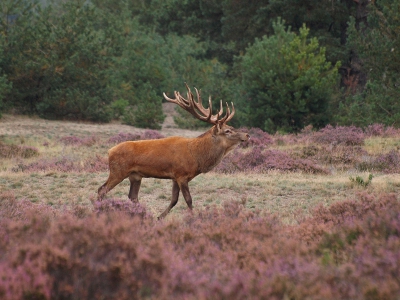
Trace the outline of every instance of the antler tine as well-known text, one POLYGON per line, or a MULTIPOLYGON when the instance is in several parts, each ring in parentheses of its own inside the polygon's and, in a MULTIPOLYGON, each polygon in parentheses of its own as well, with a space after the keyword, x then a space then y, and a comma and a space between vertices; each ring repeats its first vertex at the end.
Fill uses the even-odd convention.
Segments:
POLYGON ((205 115, 210 115, 211 117, 212 111, 212 107, 210 104, 209 108, 205 109, 202 104, 201 93, 197 88, 195 88, 198 102, 196 103, 195 101, 194 103, 197 109, 203 113, 205 115))
POLYGON ((175 100, 168 97, 164 92, 163 94, 165 99, 168 101, 178 105, 179 106, 190 113, 196 118, 201 120, 212 124, 215 125, 217 120, 212 119, 211 116, 211 110, 207 109, 207 111, 201 104, 201 108, 200 108, 198 103, 194 101, 193 96, 189 87, 186 83, 185 83, 187 90, 187 97, 188 99, 183 98, 180 93, 176 91, 174 92, 175 96, 175 100))
MULTIPOLYGON (((219 119, 219 118, 223 113, 223 109, 222 100, 220 100, 220 109, 217 115, 217 119, 219 119)), ((210 99, 211 101, 211 97, 210 95, 210 99)))
POLYGON ((190 113, 196 118, 214 125, 218 124, 222 124, 227 122, 232 119, 235 112, 235 108, 232 102, 232 113, 228 105, 226 102, 227 110, 225 116, 219 120, 223 113, 223 109, 222 100, 220 102, 220 108, 217 114, 212 115, 212 106, 211 95, 209 98, 209 106, 207 109, 203 107, 201 96, 201 92, 196 88, 195 88, 197 99, 197 103, 194 99, 193 93, 191 91, 188 85, 185 83, 187 90, 187 99, 181 96, 180 92, 174 91, 175 99, 168 98, 164 92, 163 94, 165 99, 168 101, 176 104, 190 113))
POLYGON ((233 102, 231 102, 232 108, 232 113, 230 110, 228 103, 226 103, 227 109, 227 111, 225 115, 219 122, 222 124, 222 123, 226 123, 232 119, 235 113, 235 110, 233 102))

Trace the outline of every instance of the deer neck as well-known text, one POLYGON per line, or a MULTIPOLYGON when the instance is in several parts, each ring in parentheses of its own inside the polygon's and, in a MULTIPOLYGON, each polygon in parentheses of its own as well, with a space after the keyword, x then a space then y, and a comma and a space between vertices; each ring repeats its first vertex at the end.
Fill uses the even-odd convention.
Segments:
POLYGON ((213 133, 213 128, 196 138, 194 138, 192 144, 191 142, 190 150, 193 156, 198 164, 199 173, 205 173, 211 170, 221 161, 224 156, 226 152, 226 148, 220 140, 213 133))

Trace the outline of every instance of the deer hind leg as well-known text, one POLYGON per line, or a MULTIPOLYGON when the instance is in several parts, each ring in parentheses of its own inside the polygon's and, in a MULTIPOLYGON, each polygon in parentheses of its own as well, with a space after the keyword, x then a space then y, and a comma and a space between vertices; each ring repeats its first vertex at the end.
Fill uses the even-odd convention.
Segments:
POLYGON ((172 193, 172 198, 170 204, 166 210, 157 218, 160 219, 161 219, 165 217, 173 207, 177 204, 180 190, 180 188, 178 184, 175 180, 173 180, 172 193))
POLYGON ((107 193, 111 190, 118 184, 123 181, 126 177, 120 177, 112 176, 111 172, 107 180, 98 190, 98 201, 102 200, 107 193))
POLYGON ((131 175, 129 176, 130 184, 130 188, 129 192, 128 197, 132 202, 137 203, 138 201, 138 195, 141 183, 141 177, 140 177, 136 175, 131 175))

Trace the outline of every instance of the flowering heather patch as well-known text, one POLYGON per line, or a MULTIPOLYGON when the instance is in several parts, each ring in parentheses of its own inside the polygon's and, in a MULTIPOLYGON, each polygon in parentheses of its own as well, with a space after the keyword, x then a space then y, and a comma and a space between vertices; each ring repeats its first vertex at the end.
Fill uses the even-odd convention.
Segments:
POLYGON ((108 139, 108 143, 113 144, 118 144, 122 142, 129 141, 141 140, 154 139, 158 139, 166 137, 164 136, 157 131, 155 130, 146 130, 142 134, 122 133, 124 132, 118 133, 119 134, 113 136, 108 139))
POLYGON ((159 131, 153 130, 147 130, 143 132, 140 138, 140 139, 144 140, 155 139, 160 139, 166 137, 158 132, 159 131))
POLYGON ((39 155, 39 151, 37 148, 29 146, 23 146, 25 145, 20 146, 16 145, 10 145, 4 144, 0 142, 0 158, 11 158, 15 157, 24 158, 28 158, 33 157, 39 155))
POLYGON ((75 136, 64 136, 66 137, 61 137, 60 140, 64 145, 71 146, 93 146, 98 140, 98 138, 94 136, 91 136, 83 138, 75 136))
MULTIPOLYGON (((335 203, 329 207, 320 206, 297 225, 283 225, 277 217, 247 210, 239 203, 235 201, 225 203, 221 208, 212 207, 187 215, 181 219, 172 219, 155 222, 151 219, 133 218, 128 214, 114 212, 125 208, 113 206, 120 200, 112 200, 111 210, 105 209, 101 213, 95 212, 79 218, 68 212, 49 218, 42 214, 26 213, 24 218, 15 218, 4 215, 0 218, 0 295, 2 299, 95 299, 105 297, 112 299, 322 299, 397 299, 400 292, 400 203, 393 194, 374 195, 363 193, 358 198, 335 203)), ((18 199, 7 206, 18 205, 18 199)))
POLYGON ((142 218, 150 218, 152 217, 147 211, 145 207, 139 203, 133 203, 132 201, 128 201, 119 199, 105 199, 101 201, 96 201, 94 204, 94 212, 100 214, 100 213, 119 212, 124 213, 132 217, 134 216, 138 216, 142 218))
POLYGON ((362 171, 378 171, 386 173, 395 173, 400 172, 400 157, 398 151, 392 150, 385 154, 380 155, 374 158, 370 158, 361 162, 357 164, 357 168, 362 171))
POLYGON ((118 144, 122 142, 129 141, 133 141, 141 139, 139 134, 127 133, 121 132, 116 135, 113 136, 108 139, 108 143, 113 144, 118 144))
POLYGON ((374 124, 367 126, 364 130, 365 134, 368 136, 372 136, 391 137, 395 137, 400 135, 400 133, 399 129, 397 129, 391 126, 386 127, 384 124, 374 124))
POLYGON ((98 172, 104 172, 109 170, 108 158, 101 156, 97 155, 94 157, 92 157, 85 159, 81 165, 80 164, 81 168, 77 167, 78 171, 85 172, 93 173, 98 172))
POLYGON ((286 153, 278 150, 264 150, 260 147, 252 147, 248 152, 235 151, 221 162, 214 170, 217 172, 226 173, 234 173, 240 171, 246 171, 265 172, 269 170, 294 171, 302 171, 312 173, 327 173, 327 171, 321 167, 317 166, 314 162, 308 159, 300 159, 302 158, 295 159, 291 157, 286 153))
POLYGON ((321 129, 317 132, 313 134, 311 138, 313 142, 324 144, 335 144, 333 145, 341 144, 350 146, 359 145, 363 145, 364 143, 365 135, 362 129, 354 126, 338 126, 334 127, 330 125, 325 126, 327 127, 321 129))
POLYGON ((96 157, 89 158, 83 161, 80 161, 75 158, 71 157, 44 158, 34 162, 27 164, 21 162, 11 169, 14 172, 41 172, 48 171, 71 172, 103 172, 108 170, 108 159, 97 155, 96 157))
POLYGON ((323 163, 326 164, 341 166, 344 168, 352 167, 359 162, 362 157, 368 154, 366 151, 359 146, 354 146, 338 145, 334 146, 330 145, 328 146, 322 146, 313 157, 314 158, 323 163))
POLYGON ((265 132, 258 128, 251 128, 249 129, 245 128, 241 128, 241 130, 248 133, 251 137, 250 139, 246 141, 239 144, 240 147, 243 148, 253 147, 255 146, 266 147, 272 144, 273 144, 273 137, 269 134, 265 132))
POLYGON ((50 206, 42 204, 35 204, 26 199, 17 200, 13 192, 8 191, 6 192, 0 193, 0 222, 5 219, 10 220, 26 220, 31 218, 35 215, 41 218, 49 218, 53 217, 57 215, 61 215, 61 212, 54 209, 50 206))

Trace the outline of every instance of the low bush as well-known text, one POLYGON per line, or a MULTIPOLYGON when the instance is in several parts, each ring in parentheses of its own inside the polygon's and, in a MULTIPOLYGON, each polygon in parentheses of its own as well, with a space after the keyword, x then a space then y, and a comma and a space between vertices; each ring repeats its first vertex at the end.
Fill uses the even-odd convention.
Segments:
POLYGON ((145 207, 139 203, 132 203, 134 202, 118 199, 103 199, 105 200, 94 202, 94 212, 98 214, 113 212, 120 212, 132 217, 135 216, 139 216, 142 218, 151 218, 151 215, 147 211, 145 207))
POLYGON ((310 216, 301 218, 298 225, 283 225, 276 216, 248 210, 238 201, 225 202, 221 207, 212 206, 178 218, 173 218, 157 222, 152 218, 143 218, 144 207, 127 204, 117 199, 107 200, 85 216, 78 218, 72 210, 54 213, 55 209, 15 199, 12 194, 0 194, 0 298, 5 299, 93 299, 101 298, 128 299, 345 299, 397 299, 400 292, 398 280, 400 276, 400 203, 394 194, 373 195, 363 192, 357 198, 335 203, 328 207, 320 205, 312 211, 310 216))
POLYGON ((142 133, 143 134, 125 133, 121 132, 116 135, 113 136, 108 139, 108 143, 112 144, 116 144, 127 141, 143 140, 152 139, 157 139, 164 138, 165 136, 155 130, 147 130, 142 133))
POLYGON ((258 128, 249 128, 251 129, 244 128, 239 129, 242 130, 250 135, 250 139, 244 142, 240 143, 240 147, 242 148, 255 147, 266 147, 270 145, 274 142, 273 136, 265 132, 258 128))
POLYGON ((365 158, 369 156, 368 152, 360 146, 356 145, 355 146, 343 144, 328 144, 306 143, 304 146, 300 144, 287 152, 293 157, 304 159, 309 159, 315 162, 316 164, 322 166, 320 167, 326 166, 338 168, 344 170, 357 167, 365 158))
POLYGON ((262 147, 254 147, 245 152, 239 151, 235 151, 229 156, 224 159, 214 170, 221 173, 233 173, 243 171, 265 172, 269 170, 294 171, 301 171, 311 173, 320 173, 324 174, 328 172, 323 168, 317 165, 310 159, 293 158, 283 151, 275 150, 263 150, 262 147))
POLYGON ((322 144, 332 144, 336 145, 340 144, 349 146, 360 145, 364 144, 365 135, 362 129, 354 126, 338 126, 334 127, 328 124, 327 126, 314 133, 311 139, 314 142, 322 144))
POLYGON ((128 141, 132 141, 139 140, 140 138, 140 134, 128 133, 121 132, 117 134, 112 136, 108 139, 108 143, 113 144, 118 144, 122 142, 128 141))
POLYGON ((365 134, 368 136, 372 136, 391 137, 395 137, 399 136, 400 132, 399 129, 397 129, 391 126, 386 126, 383 124, 374 124, 367 126, 364 130, 365 134))
POLYGON ((159 132, 155 130, 147 130, 143 132, 140 137, 141 140, 158 139, 160 139, 166 137, 159 132))
POLYGON ((65 136, 60 138, 61 143, 68 146, 88 146, 86 147, 93 146, 98 140, 98 138, 94 136, 83 137, 83 138, 75 136, 65 136))
POLYGON ((398 151, 392 150, 387 153, 376 156, 378 157, 373 157, 363 161, 357 164, 357 168, 361 171, 377 171, 387 173, 396 173, 400 171, 400 157, 398 151))

